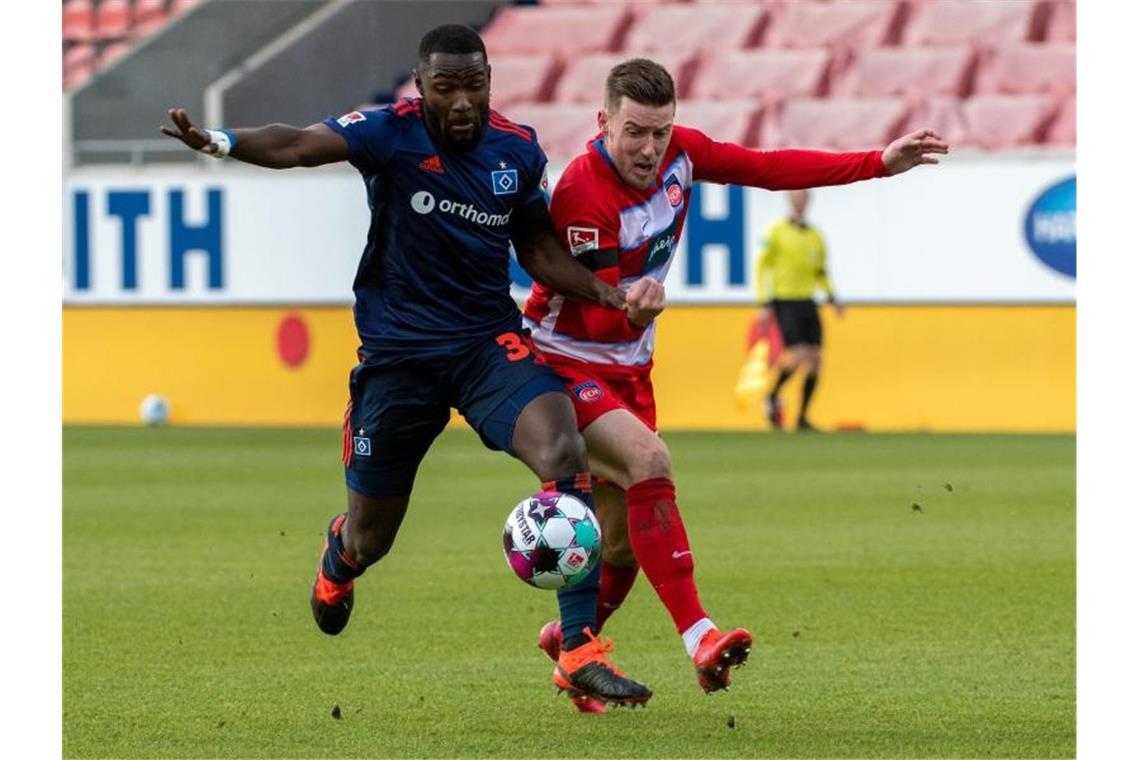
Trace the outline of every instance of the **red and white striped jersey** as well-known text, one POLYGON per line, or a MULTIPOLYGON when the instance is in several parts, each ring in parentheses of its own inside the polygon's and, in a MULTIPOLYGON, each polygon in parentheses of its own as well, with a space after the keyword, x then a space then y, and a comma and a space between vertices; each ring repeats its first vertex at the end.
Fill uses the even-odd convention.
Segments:
MULTIPOLYGON (((610 284, 624 288, 645 275, 664 283, 681 235, 693 182, 706 181, 781 190, 843 184, 887 174, 879 151, 842 153, 796 150, 759 151, 713 140, 696 130, 676 125, 653 187, 635 188, 623 182, 598 135, 565 169, 553 193, 550 208, 557 233, 577 259, 610 284)), ((655 321, 643 329, 629 322, 624 311, 589 302, 570 300, 536 281, 524 308, 524 320, 540 350, 587 362, 636 366, 650 363, 654 345, 655 321)))

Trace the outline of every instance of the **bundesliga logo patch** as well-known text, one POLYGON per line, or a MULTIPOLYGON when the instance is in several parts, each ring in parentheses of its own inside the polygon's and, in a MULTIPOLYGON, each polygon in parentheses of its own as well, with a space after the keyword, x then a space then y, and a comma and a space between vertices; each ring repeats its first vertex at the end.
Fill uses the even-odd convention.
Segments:
POLYGON ((596 228, 589 228, 583 227, 571 226, 567 228, 567 234, 570 251, 574 256, 582 253, 599 249, 599 230, 596 228))
POLYGON ((581 400, 588 403, 593 402, 603 397, 604 393, 600 387, 593 381, 588 381, 572 387, 572 392, 581 400))
POLYGON ((502 195, 516 193, 518 189, 518 185, 517 170, 513 169, 492 171, 491 176, 493 191, 495 195, 502 195))
POLYGON ((366 117, 359 111, 353 111, 337 119, 338 124, 343 127, 347 127, 352 123, 365 121, 366 117))
POLYGON ((361 436, 353 436, 353 447, 355 455, 365 457, 371 457, 371 445, 370 438, 361 436))

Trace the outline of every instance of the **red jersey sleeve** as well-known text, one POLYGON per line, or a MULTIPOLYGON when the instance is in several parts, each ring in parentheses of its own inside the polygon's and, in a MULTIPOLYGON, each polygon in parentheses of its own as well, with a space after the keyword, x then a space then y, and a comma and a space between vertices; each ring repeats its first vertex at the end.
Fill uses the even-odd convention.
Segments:
POLYGON ((575 256, 598 250, 616 249, 619 245, 618 214, 605 212, 607 208, 590 179, 590 173, 585 170, 584 161, 579 160, 568 166, 552 195, 550 211, 559 238, 575 256))
POLYGON ((693 164, 694 180, 756 187, 772 190, 787 190, 846 184, 871 178, 888 176, 880 151, 845 152, 839 153, 793 149, 766 151, 748 149, 736 144, 716 141, 697 130, 678 126, 673 129, 679 144, 689 155, 693 164))

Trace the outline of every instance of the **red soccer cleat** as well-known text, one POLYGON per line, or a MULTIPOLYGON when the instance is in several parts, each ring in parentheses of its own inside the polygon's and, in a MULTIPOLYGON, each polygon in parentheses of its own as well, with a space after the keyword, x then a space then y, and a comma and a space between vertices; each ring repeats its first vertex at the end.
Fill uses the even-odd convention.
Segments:
POLYGON ((714 629, 705 634, 693 659, 701 688, 707 693, 729 688, 729 667, 743 667, 751 651, 752 641, 751 633, 742 628, 738 628, 726 633, 714 629))
POLYGON ((561 652, 562 634, 560 621, 555 620, 545 624, 540 631, 538 639, 538 646, 552 661, 557 662, 561 652))

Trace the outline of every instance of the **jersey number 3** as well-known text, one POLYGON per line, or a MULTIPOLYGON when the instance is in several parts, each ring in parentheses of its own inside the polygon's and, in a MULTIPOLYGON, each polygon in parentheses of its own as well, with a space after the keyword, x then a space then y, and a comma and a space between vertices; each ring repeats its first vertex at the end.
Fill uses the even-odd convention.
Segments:
POLYGON ((510 361, 518 361, 525 358, 530 355, 531 351, 523 342, 519 335, 513 332, 509 332, 498 335, 495 341, 506 350, 506 358, 510 361))

